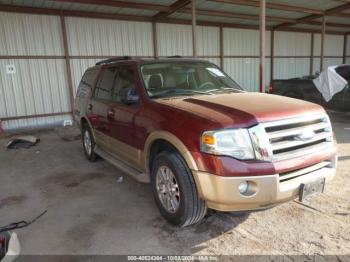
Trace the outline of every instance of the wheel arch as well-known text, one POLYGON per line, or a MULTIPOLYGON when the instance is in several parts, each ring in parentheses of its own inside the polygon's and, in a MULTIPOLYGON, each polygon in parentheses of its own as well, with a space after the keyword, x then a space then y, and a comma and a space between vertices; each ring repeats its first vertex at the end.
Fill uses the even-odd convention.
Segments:
POLYGON ((96 141, 95 132, 94 133, 93 128, 91 124, 91 123, 87 117, 83 116, 82 118, 81 116, 80 123, 80 127, 82 131, 83 125, 87 124, 91 131, 94 141, 96 141))
POLYGON ((144 159, 145 167, 148 173, 152 172, 151 171, 152 160, 154 156, 152 156, 156 147, 161 143, 165 144, 169 146, 178 151, 186 163, 190 170, 198 170, 197 165, 191 153, 188 149, 178 137, 169 132, 163 131, 157 131, 148 136, 145 145, 144 155, 144 159))

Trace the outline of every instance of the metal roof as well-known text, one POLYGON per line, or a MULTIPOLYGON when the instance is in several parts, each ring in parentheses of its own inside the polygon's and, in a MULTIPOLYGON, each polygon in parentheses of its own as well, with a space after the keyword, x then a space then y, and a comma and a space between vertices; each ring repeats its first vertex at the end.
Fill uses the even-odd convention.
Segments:
MULTIPOLYGON (((34 12, 45 13, 45 10, 56 11, 66 12, 66 16, 83 16, 87 12, 89 17, 97 16, 112 18, 128 20, 130 15, 130 20, 139 20, 152 21, 157 19, 161 22, 180 23, 190 22, 191 18, 191 0, 70 0, 0 0, 0 11, 5 11, 28 8, 35 8, 34 12), (162 12, 162 19, 156 17, 162 12)), ((350 28, 346 25, 350 25, 350 2, 338 0, 267 0, 266 23, 269 29, 276 29, 280 30, 297 29, 315 31, 320 31, 322 22, 320 18, 323 14, 327 16, 327 30, 334 32, 345 33, 350 33, 350 28)), ((213 23, 236 26, 249 27, 257 27, 259 24, 259 0, 196 0, 197 20, 204 24, 207 22, 213 24, 213 23)))

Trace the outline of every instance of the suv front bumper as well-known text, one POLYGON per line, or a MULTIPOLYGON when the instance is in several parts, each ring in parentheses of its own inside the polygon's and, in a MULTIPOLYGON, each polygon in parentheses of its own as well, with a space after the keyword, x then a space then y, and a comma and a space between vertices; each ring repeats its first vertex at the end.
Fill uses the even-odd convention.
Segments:
POLYGON ((299 194, 300 186, 303 183, 309 183, 321 178, 325 178, 326 184, 334 177, 336 170, 337 157, 333 157, 329 165, 313 171, 302 174, 286 181, 280 181, 282 177, 278 174, 258 176, 228 177, 219 176, 199 171, 192 171, 194 177, 196 182, 197 188, 201 197, 206 200, 208 207, 220 211, 231 211, 254 210, 265 209, 296 198, 299 194), (254 192, 249 196, 241 194, 238 189, 239 185, 244 181, 248 181, 254 185, 254 192))

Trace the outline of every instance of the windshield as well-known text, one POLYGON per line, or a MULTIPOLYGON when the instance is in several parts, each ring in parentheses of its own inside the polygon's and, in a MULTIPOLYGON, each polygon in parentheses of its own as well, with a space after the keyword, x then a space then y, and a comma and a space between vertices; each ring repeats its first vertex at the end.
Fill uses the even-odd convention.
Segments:
POLYGON ((241 87, 217 67, 214 64, 201 62, 163 62, 159 63, 146 64, 141 67, 141 70, 147 93, 152 98, 163 98, 168 97, 189 95, 208 94, 208 95, 220 93, 238 92, 242 92, 241 87))

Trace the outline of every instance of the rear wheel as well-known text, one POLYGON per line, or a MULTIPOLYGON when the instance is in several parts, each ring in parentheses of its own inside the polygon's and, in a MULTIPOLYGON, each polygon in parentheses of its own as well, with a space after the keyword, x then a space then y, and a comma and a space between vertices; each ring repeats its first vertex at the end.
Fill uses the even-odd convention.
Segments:
POLYGON ((197 223, 205 216, 207 209, 205 201, 199 198, 195 182, 189 169, 180 155, 175 152, 162 152, 156 156, 153 164, 151 180, 154 195, 156 203, 163 217, 172 224, 183 227, 197 223))
POLYGON ((82 129, 82 137, 84 152, 86 157, 89 161, 94 162, 96 161, 98 157, 96 153, 94 151, 95 146, 95 142, 93 137, 92 132, 88 125, 84 125, 82 129))

